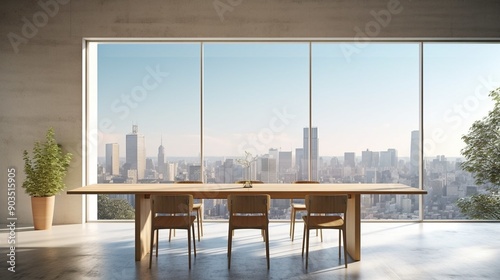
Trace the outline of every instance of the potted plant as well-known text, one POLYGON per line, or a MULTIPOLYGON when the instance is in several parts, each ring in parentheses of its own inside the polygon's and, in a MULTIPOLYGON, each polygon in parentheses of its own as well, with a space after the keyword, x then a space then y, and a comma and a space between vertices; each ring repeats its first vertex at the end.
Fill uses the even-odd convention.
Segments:
POLYGON ((31 196, 33 219, 35 229, 50 229, 52 225, 54 207, 55 195, 62 191, 65 187, 63 180, 66 174, 72 155, 69 153, 63 153, 60 145, 58 145, 54 137, 54 128, 49 128, 44 142, 35 141, 32 153, 34 157, 30 158, 26 149, 23 153, 24 167, 26 178, 22 185, 26 193, 31 196))

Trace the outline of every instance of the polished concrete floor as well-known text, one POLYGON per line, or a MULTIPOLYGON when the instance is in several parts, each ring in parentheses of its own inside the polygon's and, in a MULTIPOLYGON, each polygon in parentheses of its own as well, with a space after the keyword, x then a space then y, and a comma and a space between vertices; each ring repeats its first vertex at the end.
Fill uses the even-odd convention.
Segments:
POLYGON ((134 225, 130 223, 91 223, 80 225, 60 225, 46 231, 35 231, 29 227, 16 229, 16 262, 15 273, 8 271, 7 241, 9 232, 4 225, 0 231, 0 242, 2 249, 0 279, 371 279, 500 279, 500 223, 362 223, 362 260, 357 262, 350 261, 347 270, 338 259, 337 231, 324 232, 324 243, 317 237, 311 238, 311 248, 308 271, 301 255, 302 225, 298 225, 295 242, 291 242, 288 235, 289 223, 275 222, 270 225, 270 239, 271 269, 266 269, 265 248, 258 230, 238 230, 234 237, 231 269, 227 270, 227 224, 222 222, 205 222, 203 239, 197 243, 197 257, 193 260, 192 269, 188 270, 186 231, 178 231, 176 236, 169 244, 167 231, 162 232, 158 259, 153 258, 152 270, 148 268, 148 256, 139 262, 134 261, 134 225))

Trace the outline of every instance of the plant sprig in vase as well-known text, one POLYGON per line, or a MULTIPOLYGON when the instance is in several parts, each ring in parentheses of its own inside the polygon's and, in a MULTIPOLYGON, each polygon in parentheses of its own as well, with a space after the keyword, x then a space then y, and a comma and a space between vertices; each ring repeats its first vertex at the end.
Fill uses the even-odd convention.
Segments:
POLYGON ((50 127, 46 134, 44 142, 35 141, 32 153, 33 157, 31 158, 25 149, 23 153, 24 167, 26 178, 22 185, 26 193, 32 197, 32 206, 35 229, 46 229, 51 227, 53 211, 54 196, 65 189, 64 178, 65 177, 72 157, 72 153, 63 153, 62 149, 57 143, 54 136, 54 129, 50 127), (42 223, 37 221, 37 217, 47 215, 51 215, 42 223), (42 207, 47 207, 47 210, 39 210, 37 206, 41 204, 45 205, 42 207), (49 198, 48 202, 41 202, 41 198, 49 198))
POLYGON ((244 179, 245 183, 244 187, 249 188, 253 187, 252 186, 252 183, 250 177, 250 173, 249 169, 250 169, 252 163, 257 160, 258 156, 253 157, 251 153, 246 151, 245 152, 245 157, 242 159, 236 159, 236 162, 245 167, 247 174, 248 178, 244 179))
POLYGON ((25 163, 24 168, 26 175, 26 179, 22 185, 28 195, 38 197, 53 196, 64 190, 65 186, 63 180, 66 175, 72 156, 71 152, 64 154, 61 148, 57 143, 54 137, 55 133, 53 128, 50 128, 47 132, 45 142, 35 142, 32 153, 34 158, 30 158, 26 149, 23 153, 23 158, 25 163))

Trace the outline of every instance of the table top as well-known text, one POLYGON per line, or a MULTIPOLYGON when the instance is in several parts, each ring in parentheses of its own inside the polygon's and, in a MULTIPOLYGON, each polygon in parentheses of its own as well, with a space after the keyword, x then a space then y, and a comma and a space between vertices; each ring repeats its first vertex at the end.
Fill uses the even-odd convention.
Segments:
POLYGON ((308 184, 310 183, 298 184, 289 183, 283 184, 274 184, 270 183, 258 184, 253 184, 253 188, 243 188, 243 184, 196 184, 95 184, 68 190, 66 194, 142 194, 146 195, 161 194, 172 194, 176 193, 191 194, 195 198, 213 199, 214 198, 226 198, 231 194, 255 194, 260 193, 269 194, 271 198, 278 199, 302 198, 308 194, 410 194, 414 195, 427 193, 427 191, 401 184, 308 184))

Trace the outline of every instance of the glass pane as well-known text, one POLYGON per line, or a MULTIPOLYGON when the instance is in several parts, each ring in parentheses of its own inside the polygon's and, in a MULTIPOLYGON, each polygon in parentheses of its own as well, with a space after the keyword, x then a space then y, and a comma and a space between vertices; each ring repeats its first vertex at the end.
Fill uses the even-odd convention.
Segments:
MULTIPOLYGON (((410 162, 412 131, 418 129, 419 119, 419 45, 414 43, 371 43, 358 52, 347 54, 346 50, 354 48, 351 43, 314 43, 312 50, 312 87, 313 105, 312 114, 313 126, 317 128, 319 152, 318 168, 312 172, 322 183, 398 183, 418 187, 418 173, 412 173, 410 162)), ((362 200, 362 219, 418 219, 418 196, 402 195, 363 195, 362 200)))
MULTIPOLYGON (((204 43, 204 153, 206 168, 206 181, 210 183, 232 183, 244 179, 258 180, 270 183, 296 181, 297 170, 292 163, 296 150, 303 148, 303 128, 308 126, 309 62, 309 43, 204 43), (249 152, 251 163, 248 168, 237 162, 245 156, 245 152, 249 152)), ((207 218, 223 218, 225 214, 224 201, 205 201, 207 218)), ((270 218, 286 218, 289 210, 289 201, 273 200, 270 218)))
POLYGON ((456 205, 456 200, 478 193, 486 193, 484 186, 477 186, 471 174, 462 170, 460 164, 464 161, 460 151, 466 146, 460 137, 466 134, 474 121, 482 119, 493 107, 493 102, 487 93, 500 86, 500 44, 464 43, 425 43, 424 48, 424 145, 425 170, 424 187, 428 191, 428 195, 424 196, 424 219, 462 219, 467 218, 456 205))
MULTIPOLYGON (((200 44, 154 43, 114 43, 98 45, 98 125, 99 129, 98 148, 99 166, 98 183, 168 183, 180 180, 200 180, 200 44)), ((109 195, 111 199, 125 199, 134 208, 134 195, 109 195)), ((114 205, 113 201, 98 199, 107 205, 114 205)), ((104 213, 105 209, 99 209, 99 216, 104 213)))

